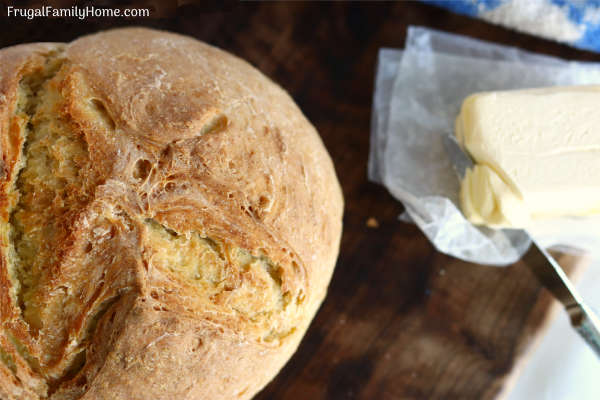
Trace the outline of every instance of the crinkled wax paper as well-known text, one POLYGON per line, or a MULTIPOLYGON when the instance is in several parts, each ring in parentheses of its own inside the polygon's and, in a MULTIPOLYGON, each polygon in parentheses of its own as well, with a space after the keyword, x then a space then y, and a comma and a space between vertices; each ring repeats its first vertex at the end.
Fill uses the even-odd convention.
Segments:
MULTIPOLYGON (((483 227, 475 227, 464 218, 458 206, 459 181, 443 146, 442 135, 453 135, 454 122, 464 98, 472 92, 561 85, 588 84, 600 84, 600 64, 572 62, 508 47, 420 27, 409 27, 404 50, 380 49, 374 97, 369 168, 369 178, 386 186, 390 193, 404 204, 409 218, 416 223, 439 251, 472 262, 494 265, 506 265, 517 261, 530 245, 527 234, 518 230, 494 230, 483 227)), ((587 218, 563 218, 537 222, 529 229, 529 233, 543 246, 561 245, 600 253, 600 217, 587 218)))

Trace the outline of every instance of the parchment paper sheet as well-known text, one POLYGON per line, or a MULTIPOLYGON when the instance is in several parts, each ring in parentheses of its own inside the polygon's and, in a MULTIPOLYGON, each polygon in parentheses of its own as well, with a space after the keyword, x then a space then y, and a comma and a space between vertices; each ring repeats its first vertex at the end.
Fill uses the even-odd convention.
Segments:
MULTIPOLYGON (((506 265, 517 261, 530 245, 527 235, 515 230, 496 230, 475 227, 464 218, 458 206, 459 181, 445 152, 441 135, 453 135, 454 123, 463 99, 472 92, 563 85, 586 84, 600 84, 600 64, 572 62, 473 39, 420 27, 409 27, 404 50, 380 49, 376 79, 373 108, 369 170, 369 178, 386 186, 390 193, 405 205, 407 218, 416 223, 439 251, 472 262, 494 265, 506 265)), ((558 245, 590 251, 594 257, 600 255, 600 217, 587 218, 565 218, 536 222, 528 231, 541 244, 546 247, 558 245)))

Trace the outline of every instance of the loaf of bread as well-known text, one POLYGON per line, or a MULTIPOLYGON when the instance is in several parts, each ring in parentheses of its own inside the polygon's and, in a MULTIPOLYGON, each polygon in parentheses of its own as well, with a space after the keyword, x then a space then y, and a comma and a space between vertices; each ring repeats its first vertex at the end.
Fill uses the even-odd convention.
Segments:
POLYGON ((241 59, 198 41, 175 34, 145 29, 120 29, 83 37, 69 44, 28 44, 0 50, 0 322, 0 399, 145 399, 249 399, 268 383, 292 355, 325 295, 339 249, 343 200, 332 162, 314 128, 283 90, 241 59))

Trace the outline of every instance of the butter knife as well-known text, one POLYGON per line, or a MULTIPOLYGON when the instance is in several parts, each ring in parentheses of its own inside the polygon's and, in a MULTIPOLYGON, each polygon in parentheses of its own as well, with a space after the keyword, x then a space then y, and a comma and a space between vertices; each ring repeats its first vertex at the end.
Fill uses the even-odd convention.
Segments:
MULTIPOLYGON (((558 263, 541 247, 531 238, 531 246, 522 258, 522 260, 545 288, 551 292, 557 300, 561 302, 569 316, 571 324, 592 350, 600 358, 600 319, 585 303, 558 263)), ((448 155, 460 179, 464 178, 467 169, 473 167, 473 161, 462 149, 453 135, 444 135, 443 140, 448 155)))

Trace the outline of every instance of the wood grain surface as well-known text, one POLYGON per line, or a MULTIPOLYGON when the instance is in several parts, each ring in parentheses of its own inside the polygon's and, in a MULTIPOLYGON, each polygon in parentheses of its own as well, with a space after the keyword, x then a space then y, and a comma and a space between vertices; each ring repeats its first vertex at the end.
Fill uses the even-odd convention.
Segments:
MULTIPOLYGON (((403 208, 383 188, 366 180, 373 79, 378 48, 386 47, 402 48, 407 25, 424 25, 566 58, 599 61, 599 56, 515 32, 415 2, 387 3, 306 3, 204 2, 182 6, 168 18, 63 20, 51 19, 27 20, 1 17, 0 47, 32 41, 68 41, 84 33, 130 24, 146 25, 187 34, 223 48, 245 58, 288 90, 318 129, 334 161, 346 198, 345 228, 338 265, 327 298, 297 352, 280 374, 257 398, 264 399, 490 399, 506 393, 526 355, 530 353, 552 314, 552 300, 521 263, 503 269, 468 264, 437 253, 416 227, 397 220, 403 208), (376 219, 378 227, 366 226, 369 218, 376 219)), ((560 256, 560 261, 571 273, 581 265, 574 256, 560 256)))

